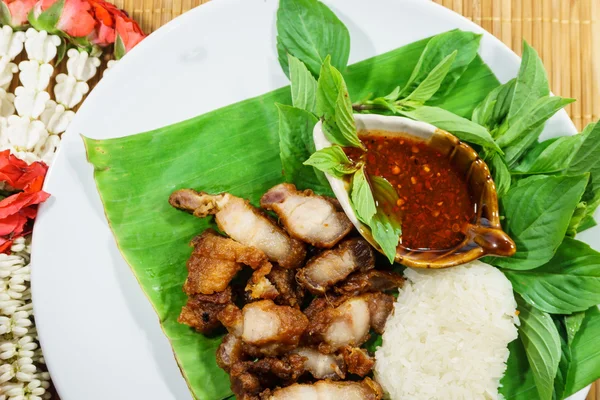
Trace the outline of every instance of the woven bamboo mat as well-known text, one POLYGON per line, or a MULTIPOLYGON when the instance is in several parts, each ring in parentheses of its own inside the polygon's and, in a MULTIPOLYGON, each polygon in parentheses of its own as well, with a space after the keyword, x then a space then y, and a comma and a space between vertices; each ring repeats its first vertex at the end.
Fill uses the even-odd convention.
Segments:
MULTIPOLYGON (((538 50, 548 71, 552 90, 556 95, 574 98, 578 101, 566 108, 579 130, 590 122, 600 119, 600 50, 600 0, 434 0, 475 22, 499 38, 520 55, 523 38, 538 50)), ((209 0, 111 0, 115 5, 125 10, 140 23, 143 30, 149 33, 179 15, 209 0)), ((600 400, 600 382, 593 386, 587 400, 600 400)), ((369 0, 364 0, 366 7, 369 0)))

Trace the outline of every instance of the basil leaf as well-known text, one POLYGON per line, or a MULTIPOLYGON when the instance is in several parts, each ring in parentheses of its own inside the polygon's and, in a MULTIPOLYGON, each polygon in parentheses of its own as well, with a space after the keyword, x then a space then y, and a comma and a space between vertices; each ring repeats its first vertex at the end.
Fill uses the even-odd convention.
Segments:
POLYGON ((522 174, 541 174, 556 173, 564 170, 568 168, 572 160, 585 139, 583 135, 579 135, 566 136, 549 140, 539 143, 532 149, 528 151, 521 163, 511 172, 522 174))
POLYGON ((533 270, 519 271, 503 271, 511 282, 514 290, 520 294, 530 304, 543 311, 554 314, 570 314, 574 312, 583 311, 594 305, 600 304, 600 254, 592 249, 586 244, 570 238, 565 238, 552 259, 544 265, 533 270))
POLYGON ((572 160, 567 172, 570 174, 578 174, 588 172, 590 173, 590 186, 587 191, 585 198, 589 203, 593 203, 596 199, 600 199, 600 124, 589 124, 580 136, 584 138, 583 144, 579 148, 572 160))
POLYGON ((600 339, 600 312, 596 305, 587 310, 579 331, 571 342, 571 354, 572 360, 567 379, 567 384, 564 395, 569 396, 575 393, 600 378, 600 339))
POLYGON ((500 382, 499 393, 503 395, 505 400, 539 400, 539 396, 537 392, 532 370, 527 358, 521 339, 520 338, 509 343, 508 348, 510 353, 507 362, 507 368, 500 382))
POLYGON ((317 97, 316 106, 318 115, 322 116, 323 120, 323 130, 327 139, 331 142, 342 146, 363 147, 356 131, 356 127, 353 115, 352 106, 346 85, 340 72, 331 65, 328 56, 322 66, 317 87, 317 97))
POLYGON ((374 239, 380 246, 391 264, 394 263, 397 247, 402 233, 401 222, 398 217, 393 211, 399 197, 395 189, 386 179, 376 176, 369 176, 372 187, 373 196, 377 205, 377 211, 371 220, 369 225, 374 239))
POLYGON ((312 154, 309 159, 304 162, 304 165, 309 165, 321 171, 329 174, 339 179, 344 177, 346 175, 354 173, 358 169, 348 158, 341 147, 335 145, 330 147, 324 148, 312 154))
POLYGON ((508 114, 508 120, 511 121, 515 118, 519 118, 526 115, 527 111, 531 109, 538 99, 549 96, 550 93, 548 79, 543 63, 535 49, 530 46, 524 40, 523 45, 522 59, 519 72, 516 80, 514 93, 508 114))
POLYGON ((507 148, 506 148, 504 153, 505 160, 509 168, 514 168, 525 153, 529 151, 537 142, 539 137, 544 129, 544 125, 539 126, 539 127, 528 132, 524 135, 519 138, 507 148))
POLYGON ((368 226, 377 210, 375 202, 371 188, 366 176, 364 165, 354 173, 353 177, 350 197, 353 208, 358 218, 368 226))
POLYGON ((456 50, 444 58, 427 76, 412 93, 405 98, 406 101, 411 101, 423 104, 428 100, 439 90, 442 83, 449 71, 455 59, 458 51, 456 50))
POLYGON ((453 30, 436 36, 431 39, 423 51, 407 83, 401 91, 401 95, 406 95, 414 91, 426 78, 430 73, 442 60, 455 51, 458 51, 457 56, 447 74, 441 84, 441 87, 436 97, 442 97, 449 93, 463 74, 469 65, 476 57, 482 35, 457 30, 453 30))
POLYGON ((508 192, 511 186, 511 174, 501 155, 495 152, 487 160, 489 168, 490 168, 496 188, 498 198, 504 197, 508 192))
POLYGON ((472 121, 488 128, 491 131, 503 123, 507 117, 513 97, 516 80, 515 78, 504 84, 499 86, 489 93, 487 97, 477 106, 473 112, 472 121))
POLYGON ((544 176, 540 175, 527 178, 520 181, 500 200, 505 217, 504 229, 511 237, 515 241, 517 250, 514 256, 509 258, 489 258, 489 263, 504 268, 518 270, 527 270, 536 268, 550 261, 563 239, 573 212, 580 200, 588 180, 588 175, 568 176, 544 176))
POLYGON ((277 104, 279 116, 279 141, 280 157, 285 181, 293 183, 300 189, 311 189, 317 193, 324 195, 333 196, 331 189, 328 182, 323 173, 302 163, 315 151, 312 135, 314 127, 318 120, 315 116, 304 110, 281 104, 277 104))
POLYGON ((439 128, 447 131, 457 136, 460 140, 485 147, 494 149, 499 152, 502 152, 496 144, 487 130, 483 127, 467 119, 456 115, 446 110, 440 108, 427 106, 421 106, 411 110, 399 110, 398 113, 413 119, 429 123, 439 128))
POLYGON ((577 206, 573 213, 566 233, 567 237, 575 237, 578 232, 579 228, 584 220, 586 219, 587 213, 587 203, 583 201, 577 204, 577 206))
POLYGON ((289 67, 291 86, 292 103, 295 107, 303 109, 312 113, 316 113, 316 104, 317 82, 304 63, 293 56, 288 54, 289 67))
POLYGON ((331 64, 342 71, 347 65, 350 49, 350 36, 346 27, 328 7, 319 1, 315 0, 280 0, 277 15, 277 46, 280 63, 284 72, 289 75, 288 53, 301 60, 316 77, 319 73, 321 66, 327 55, 331 56, 331 64))
MULTIPOLYGON (((500 136, 497 140, 498 145, 504 149, 521 137, 526 136, 530 132, 541 126, 553 115, 558 111, 567 105, 575 101, 574 99, 563 98, 556 96, 548 96, 538 99, 532 106, 526 115, 521 116, 512 122, 509 121, 509 126, 506 132, 500 136)), ((518 89, 518 81, 517 86, 518 89)))
POLYGON ((559 399, 563 399, 563 396, 566 385, 567 378, 571 360, 571 351, 566 336, 566 329, 564 325, 564 321, 559 317, 555 317, 554 322, 558 332, 559 332, 561 354, 556 377, 554 381, 554 398, 559 399))
POLYGON ((565 323, 567 338, 569 345, 573 342, 573 340, 580 329, 585 316, 585 312, 578 312, 571 315, 565 316, 565 323))
POLYGON ((531 367, 539 396, 541 400, 548 400, 552 399, 554 379, 557 374, 561 354, 560 337, 557 329, 550 315, 539 310, 529 305, 518 296, 516 296, 521 324, 519 328, 519 335, 524 346, 527 358, 531 367))

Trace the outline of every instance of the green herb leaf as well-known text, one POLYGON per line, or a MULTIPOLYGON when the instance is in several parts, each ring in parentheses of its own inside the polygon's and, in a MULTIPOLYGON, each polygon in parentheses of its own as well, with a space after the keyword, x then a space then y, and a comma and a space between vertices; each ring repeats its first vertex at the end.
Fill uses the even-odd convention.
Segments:
POLYGON ((520 174, 547 174, 560 172, 568 168, 573 158, 585 139, 583 135, 571 135, 548 140, 537 144, 533 149, 529 150, 521 162, 512 172, 520 174))
POLYGON ((570 346, 576 335, 579 331, 586 313, 584 312, 578 312, 571 315, 565 316, 565 324, 568 342, 570 346))
POLYGON ((563 319, 562 317, 555 317, 554 322, 559 333, 561 351, 561 355, 556 376, 554 382, 554 398, 559 399, 563 399, 563 396, 566 385, 567 378, 571 360, 571 351, 566 336, 566 330, 563 319))
POLYGON ((10 10, 5 2, 1 2, 0 7, 0 25, 6 25, 11 26, 12 19, 10 10))
POLYGON ((329 58, 328 56, 322 66, 317 88, 317 114, 323 117, 323 130, 328 140, 333 143, 343 146, 350 146, 364 148, 357 134, 351 103, 346 85, 340 72, 329 63, 329 58))
POLYGON ((575 393, 600 378, 600 339, 600 312, 596 305, 587 310, 578 333, 575 336, 571 343, 571 367, 568 374, 567 380, 567 384, 564 395, 569 396, 575 393))
POLYGON ((499 393, 503 395, 506 400, 539 400, 539 396, 537 390, 532 370, 529 364, 523 344, 520 338, 509 343, 508 348, 510 353, 507 363, 507 368, 500 382, 499 393))
POLYGON ((539 99, 533 104, 527 114, 515 119, 512 123, 509 119, 509 127, 505 133, 500 136, 497 140, 498 145, 505 149, 519 138, 525 136, 541 126, 553 115, 558 111, 567 105, 575 101, 574 99, 563 98, 556 96, 547 96, 539 99))
POLYGON ((561 355, 561 350, 560 337, 557 329, 551 317, 547 314, 529 305, 518 296, 516 296, 521 324, 519 331, 519 335, 524 346, 527 358, 531 367, 539 396, 541 400, 551 400, 553 392, 554 382, 557 372, 561 355))
POLYGON ((357 216, 357 218, 367 225, 369 225, 373 216, 375 215, 377 211, 375 202, 371 188, 366 176, 364 166, 355 172, 353 176, 350 196, 353 208, 357 216))
POLYGON ((281 104, 277 104, 279 119, 279 152, 285 181, 293 183, 300 189, 311 189, 317 193, 331 196, 333 193, 326 178, 323 173, 307 165, 303 165, 304 161, 315 152, 314 143, 312 137, 313 133, 313 129, 318 120, 313 114, 301 109, 281 104))
POLYGON ((314 75, 318 76, 322 65, 327 55, 331 56, 331 64, 342 71, 347 65, 350 49, 350 36, 346 27, 328 7, 319 1, 315 0, 280 0, 277 15, 277 46, 280 63, 284 72, 289 75, 288 53, 302 61, 314 75))
POLYGON ((454 30, 436 36, 430 40, 421 55, 417 64, 413 70, 412 74, 407 83, 402 90, 401 95, 406 95, 414 91, 426 78, 434 68, 440 64, 440 62, 455 51, 459 51, 457 55, 442 83, 439 91, 436 97, 441 97, 449 93, 470 64, 476 56, 481 38, 481 35, 458 30, 454 30))
POLYGON ((505 84, 499 86, 489 93, 487 97, 477 106, 473 112, 472 121, 487 128, 491 131, 502 124, 505 120, 508 114, 512 100, 516 83, 516 79, 512 79, 505 84))
POLYGON ((330 147, 324 148, 312 154, 309 159, 304 162, 304 165, 309 165, 321 171, 329 174, 337 178, 342 178, 346 175, 356 172, 358 169, 348 158, 341 147, 335 145, 330 147))
POLYGON ((386 179, 376 176, 369 176, 372 188, 373 196, 377 205, 377 212, 373 217, 369 225, 374 239, 380 246, 391 264, 394 262, 397 248, 402 231, 401 226, 401 222, 398 217, 393 211, 393 209, 399 197, 395 189, 386 179))
POLYGON ((496 188, 498 198, 502 198, 507 194, 510 189, 512 181, 510 172, 501 155, 493 151, 493 154, 489 157, 486 160, 491 171, 496 188))
POLYGON ((588 180, 588 175, 568 176, 543 176, 539 175, 520 180, 517 185, 513 186, 501 202, 505 217, 504 229, 516 243, 517 250, 514 256, 509 258, 489 258, 490 262, 499 267, 518 270, 527 270, 536 268, 550 261, 563 239, 573 212, 580 200, 588 180))
POLYGON ((537 142, 539 137, 544 129, 544 125, 539 126, 539 127, 528 132, 524 135, 516 139, 517 140, 504 150, 505 161, 510 168, 515 168, 518 162, 524 154, 530 150, 537 142))
POLYGON ((449 72, 459 50, 456 50, 447 56, 436 66, 431 71, 427 76, 412 93, 405 98, 404 100, 423 104, 428 100, 439 90, 442 83, 449 72))
POLYGON ((549 96, 550 92, 547 75, 543 63, 535 49, 530 46, 524 41, 523 46, 522 60, 516 82, 512 101, 508 115, 508 120, 511 121, 516 118, 520 118, 526 114, 540 98, 549 96))
POLYGON ((533 270, 519 271, 503 271, 512 283, 513 289, 521 295, 530 304, 543 311, 554 314, 570 314, 574 312, 583 311, 594 305, 600 304, 600 254, 592 249, 586 244, 570 238, 565 238, 552 259, 544 265, 533 270))
POLYGON ((288 54, 289 67, 291 86, 292 103, 295 107, 300 108, 312 113, 316 113, 317 82, 304 63, 293 56, 288 54))
POLYGON ((577 233, 579 233, 591 228, 597 226, 597 223, 594 218, 593 215, 586 215, 582 220, 580 224, 577 227, 577 233))
POLYGON ((447 131, 453 134, 463 141, 489 148, 502 152, 496 144, 487 130, 483 127, 465 118, 460 117, 442 108, 426 106, 422 106, 411 110, 404 110, 398 111, 400 114, 416 120, 429 123, 439 128, 447 131))

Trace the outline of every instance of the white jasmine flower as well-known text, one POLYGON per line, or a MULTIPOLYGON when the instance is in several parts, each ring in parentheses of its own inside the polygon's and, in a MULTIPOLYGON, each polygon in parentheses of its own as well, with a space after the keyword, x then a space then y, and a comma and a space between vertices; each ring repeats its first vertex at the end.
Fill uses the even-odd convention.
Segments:
POLYGON ((14 73, 18 73, 18 68, 16 64, 12 63, 8 57, 0 57, 0 88, 6 90, 10 85, 12 81, 14 73))
POLYGON ((73 77, 79 81, 87 81, 96 75, 97 69, 101 63, 98 57, 90 57, 88 53, 84 50, 70 49, 67 53, 68 58, 67 67, 68 75, 73 77))
POLYGON ((19 337, 25 336, 28 332, 28 327, 30 327, 32 323, 27 312, 23 311, 18 311, 9 317, 4 316, 0 316, 0 334, 12 333, 14 336, 19 337))
POLYGON ((41 63, 48 63, 56 57, 57 53, 57 48, 61 43, 61 39, 55 35, 50 35, 45 31, 37 31, 33 28, 29 28, 26 32, 25 49, 30 60, 35 60, 41 63))
POLYGON ((45 108, 46 104, 50 99, 50 93, 43 91, 37 91, 37 89, 20 86, 15 89, 15 94, 16 96, 14 102, 15 107, 18 113, 21 117, 38 118, 45 108))
POLYGON ((49 100, 46 104, 45 110, 41 114, 39 118, 46 126, 46 128, 49 134, 59 134, 64 132, 76 114, 71 110, 66 110, 64 106, 53 101, 54 100, 49 100))
POLYGON ((0 383, 6 382, 14 378, 21 382, 29 382, 33 380, 33 375, 36 371, 36 368, 31 358, 23 357, 24 358, 19 358, 15 361, 11 363, 6 363, 0 366, 0 383))
POLYGON ((12 316, 15 312, 19 311, 21 307, 25 306, 25 301, 10 298, 7 293, 0 293, 0 314, 7 316, 12 316))
POLYGON ((60 144, 61 140, 58 135, 50 135, 45 141, 44 143, 36 147, 34 151, 39 156, 41 160, 48 164, 52 162, 54 156, 60 144))
MULTIPOLYGON (((29 253, 31 252, 30 247, 30 242, 24 237, 20 237, 16 239, 15 239, 11 247, 11 251, 13 254, 16 253, 20 253, 24 252, 29 253)), ((17 254, 22 258, 27 260, 28 263, 29 258, 29 254, 17 254)), ((2 261, 1 258, 0 261, 2 261)))
POLYGON ((7 119, 8 122, 7 135, 9 145, 14 147, 15 150, 19 151, 31 151, 41 141, 46 139, 48 135, 44 125, 41 121, 33 120, 33 121, 26 117, 21 117, 14 115, 7 119))
POLYGON ((10 26, 4 25, 0 30, 0 57, 5 57, 11 60, 21 53, 23 49, 23 44, 25 40, 25 33, 20 31, 14 32, 10 26))
POLYGON ((117 64, 118 60, 112 59, 107 62, 106 68, 103 73, 103 77, 107 74, 112 67, 117 64))
POLYGON ((54 89, 55 98, 56 102, 62 104, 69 109, 73 108, 82 101, 84 95, 89 91, 89 87, 87 83, 77 81, 74 77, 63 74, 59 74, 56 78, 57 83, 54 89))
POLYGON ((0 89, 0 117, 7 117, 15 113, 14 102, 15 96, 11 93, 6 92, 4 89, 0 89))
POLYGON ((0 252, 0 278, 6 278, 11 276, 13 272, 17 270, 25 265, 24 259, 16 255, 8 255, 0 252))
POLYGON ((22 61, 18 66, 20 71, 19 78, 24 87, 40 91, 45 90, 48 86, 51 78, 54 72, 54 67, 48 63, 41 64, 34 60, 30 60, 28 61, 22 61))
POLYGON ((0 359, 5 360, 16 357, 25 357, 33 359, 34 355, 34 350, 38 349, 38 346, 31 336, 25 336, 17 340, 17 339, 11 340, 0 343, 0 359))

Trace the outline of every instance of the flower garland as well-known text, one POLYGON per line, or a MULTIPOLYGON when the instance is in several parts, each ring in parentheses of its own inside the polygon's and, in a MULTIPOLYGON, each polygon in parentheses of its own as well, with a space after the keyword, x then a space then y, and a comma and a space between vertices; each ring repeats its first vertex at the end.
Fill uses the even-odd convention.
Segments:
POLYGON ((60 144, 61 136, 75 115, 74 111, 90 90, 88 82, 96 75, 101 65, 100 54, 111 49, 113 57, 105 67, 109 68, 145 37, 141 29, 125 12, 102 0, 3 0, 0 4, 0 400, 38 400, 50 398, 50 379, 39 344, 33 318, 30 287, 30 236, 38 205, 51 196, 42 190, 45 175, 60 144), (66 73, 54 73, 66 56, 66 73), (24 51, 27 58, 16 65, 15 61, 24 51), (15 83, 14 75, 18 75, 17 87, 10 93, 15 83))

